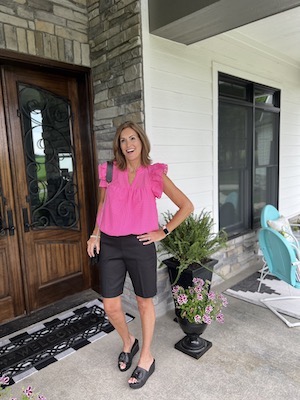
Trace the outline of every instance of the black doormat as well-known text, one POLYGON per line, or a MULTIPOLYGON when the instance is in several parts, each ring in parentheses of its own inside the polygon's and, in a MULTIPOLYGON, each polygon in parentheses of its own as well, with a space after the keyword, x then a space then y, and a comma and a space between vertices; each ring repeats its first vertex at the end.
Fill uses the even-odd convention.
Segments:
MULTIPOLYGON (((0 376, 4 375, 10 378, 10 385, 19 381, 50 364, 55 362, 71 354, 77 350, 105 336, 114 329, 106 317, 101 300, 95 300, 76 309, 60 315, 49 321, 37 324, 30 327, 25 332, 2 339, 1 338, 0 357, 0 376)), ((126 321, 129 322, 134 318, 126 313, 126 321)))

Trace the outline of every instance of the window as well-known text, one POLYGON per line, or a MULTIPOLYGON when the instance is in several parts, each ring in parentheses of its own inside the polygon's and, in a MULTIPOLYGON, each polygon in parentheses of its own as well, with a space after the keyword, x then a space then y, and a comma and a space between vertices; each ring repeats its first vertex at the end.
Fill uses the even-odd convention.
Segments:
POLYGON ((218 147, 219 207, 219 214, 220 228, 224 228, 230 237, 242 234, 259 226, 261 209, 266 204, 273 204, 276 208, 278 204, 278 181, 280 94, 279 90, 219 73, 219 122, 218 147))

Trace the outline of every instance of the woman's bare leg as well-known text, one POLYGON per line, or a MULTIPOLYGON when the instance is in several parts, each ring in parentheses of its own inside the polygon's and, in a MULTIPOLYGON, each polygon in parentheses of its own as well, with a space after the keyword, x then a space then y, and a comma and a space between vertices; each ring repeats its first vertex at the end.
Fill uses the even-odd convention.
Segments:
MULTIPOLYGON (((124 312, 122 306, 121 296, 113 298, 103 298, 103 302, 105 311, 108 318, 111 323, 117 331, 121 338, 123 342, 123 352, 129 353, 132 347, 135 340, 134 336, 130 334, 126 321, 124 312)), ((123 369, 127 366, 120 364, 121 369, 123 369)))
MULTIPOLYGON (((143 298, 136 296, 141 320, 142 328, 143 342, 139 361, 138 366, 148 371, 154 359, 151 352, 151 345, 153 337, 155 325, 155 321, 156 317, 155 314, 155 310, 152 298, 143 298)), ((131 377, 128 382, 131 383, 135 383, 136 379, 131 377)))

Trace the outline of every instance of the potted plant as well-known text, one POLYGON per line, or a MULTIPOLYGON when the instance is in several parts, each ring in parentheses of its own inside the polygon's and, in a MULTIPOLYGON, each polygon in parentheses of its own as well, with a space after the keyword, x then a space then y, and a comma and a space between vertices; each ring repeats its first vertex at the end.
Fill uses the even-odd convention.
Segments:
MULTIPOLYGON (((172 285, 179 283, 184 287, 191 286, 193 277, 201 277, 205 280, 207 279, 211 280, 213 268, 217 261, 210 258, 211 256, 220 249, 226 247, 227 239, 226 232, 222 230, 216 233, 213 233, 214 222, 209 211, 202 210, 199 215, 193 213, 173 231, 160 242, 160 249, 167 254, 171 254, 173 256, 162 261, 168 267, 170 279, 172 285), (182 276, 185 271, 186 276, 182 276)), ((173 215, 169 210, 162 214, 166 224, 172 219, 173 215)))
MULTIPOLYGON (((29 387, 23 389, 21 395, 22 396, 17 398, 15 397, 11 398, 11 400, 19 400, 17 399, 24 400, 32 399, 41 400, 47 400, 46 397, 41 394, 36 393, 35 394, 33 389, 31 386, 27 386, 29 387)), ((10 394, 10 387, 6 387, 4 388, 1 386, 5 386, 9 385, 9 377, 8 377, 4 375, 2 377, 0 374, 0 398, 5 395, 5 396, 10 394)))
POLYGON ((221 311, 222 307, 226 307, 228 303, 226 297, 222 294, 218 294, 210 290, 210 281, 199 278, 194 278, 191 286, 187 288, 177 285, 173 286, 172 293, 177 311, 177 319, 186 336, 175 344, 175 348, 197 359, 203 355, 212 345, 211 342, 205 340, 199 337, 212 321, 224 322, 224 317, 221 311))

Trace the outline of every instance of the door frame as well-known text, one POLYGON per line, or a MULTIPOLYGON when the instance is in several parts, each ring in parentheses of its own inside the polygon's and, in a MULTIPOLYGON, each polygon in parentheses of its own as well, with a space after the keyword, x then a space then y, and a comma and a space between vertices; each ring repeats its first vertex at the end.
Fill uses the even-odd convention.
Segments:
MULTIPOLYGON (((94 226, 97 208, 97 166, 95 138, 92 124, 93 118, 93 103, 92 98, 93 92, 92 88, 91 69, 83 66, 76 66, 71 64, 29 55, 14 52, 7 50, 0 50, 0 65, 20 67, 29 67, 33 71, 42 71, 46 73, 57 73, 61 75, 71 76, 75 78, 77 82, 80 95, 81 103, 86 106, 80 107, 78 116, 81 147, 83 152, 86 156, 82 158, 82 165, 86 181, 85 202, 88 206, 86 207, 87 223, 88 232, 82 232, 83 236, 85 234, 87 240, 94 226)), ((91 280, 89 286, 99 292, 99 279, 96 269, 91 269, 91 280)), ((28 311, 28 300, 26 297, 25 304, 28 311)), ((89 262, 87 257, 87 263, 89 262)))

